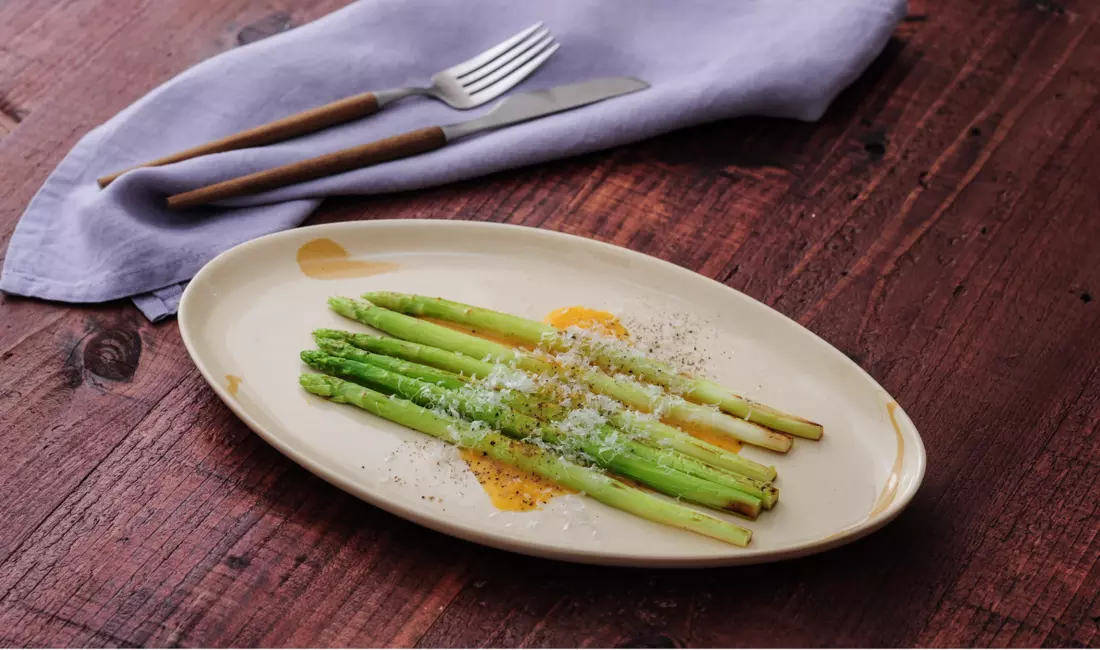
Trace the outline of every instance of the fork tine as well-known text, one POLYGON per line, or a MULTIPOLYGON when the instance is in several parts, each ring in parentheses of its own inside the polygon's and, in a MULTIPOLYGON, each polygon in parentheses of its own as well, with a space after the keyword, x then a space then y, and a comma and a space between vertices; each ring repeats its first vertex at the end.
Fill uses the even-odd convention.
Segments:
POLYGON ((546 49, 536 57, 494 84, 472 94, 471 97, 479 104, 489 101, 506 92, 528 76, 560 48, 560 44, 555 44, 551 47, 546 49))
POLYGON ((486 76, 469 85, 464 86, 464 90, 472 95, 489 87, 536 57, 546 49, 554 44, 553 36, 547 35, 521 54, 486 76))
POLYGON ((456 77, 464 75, 478 68, 492 60, 541 28, 544 23, 540 21, 499 44, 464 62, 448 68, 445 72, 456 77))
POLYGON ((548 29, 544 28, 536 32, 493 60, 457 79, 461 85, 468 86, 491 74, 527 52, 531 48, 544 39, 552 37, 548 29))

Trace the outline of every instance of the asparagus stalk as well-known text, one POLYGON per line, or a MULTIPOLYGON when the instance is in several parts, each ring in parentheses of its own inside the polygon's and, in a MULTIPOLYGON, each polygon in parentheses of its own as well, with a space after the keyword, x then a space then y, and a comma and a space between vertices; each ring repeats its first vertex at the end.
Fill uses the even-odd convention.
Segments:
POLYGON ((665 424, 657 420, 639 416, 628 411, 623 410, 608 413, 609 420, 615 427, 632 434, 644 436, 658 446, 674 450, 684 455, 694 458, 718 468, 762 482, 771 482, 777 478, 777 472, 773 466, 761 464, 690 435, 677 428, 665 424))
POLYGON ((501 363, 513 362, 525 370, 544 373, 555 371, 554 365, 547 361, 523 354, 506 346, 429 322, 410 317, 372 304, 344 297, 331 297, 328 301, 329 306, 341 315, 371 326, 402 339, 460 353, 472 358, 501 363))
POLYGON ((592 469, 568 461, 531 444, 513 440, 498 433, 477 430, 459 419, 434 413, 403 399, 393 399, 364 387, 329 376, 302 374, 299 381, 305 390, 335 402, 352 404, 376 415, 459 446, 475 450, 491 458, 511 464, 583 493, 605 504, 649 520, 705 535, 741 547, 747 546, 753 533, 749 530, 645 493, 592 469))
POLYGON ((467 356, 463 354, 404 340, 332 329, 318 329, 313 332, 315 340, 326 338, 343 340, 360 349, 381 355, 389 356, 426 365, 460 375, 473 378, 487 378, 501 365, 467 356))
POLYGON ((793 440, 787 435, 770 430, 745 420, 732 417, 714 408, 691 403, 679 397, 665 394, 656 395, 646 389, 644 384, 634 381, 619 379, 597 370, 585 372, 584 380, 594 391, 611 397, 623 403, 643 411, 660 415, 682 425, 689 425, 717 432, 743 442, 783 453, 789 452, 793 440))
MULTIPOLYGON (((611 408, 604 413, 616 428, 649 439, 660 447, 671 449, 724 470, 768 482, 775 480, 775 469, 770 465, 764 465, 725 450, 655 419, 638 417, 625 409, 611 408)), ((515 372, 513 368, 483 361, 458 353, 397 339, 390 339, 373 335, 322 329, 312 333, 316 339, 339 339, 350 343, 356 348, 413 362, 422 363, 471 378, 485 378, 496 373, 515 372)), ((530 416, 545 420, 558 419, 561 415, 558 407, 539 399, 529 399, 517 394, 508 404, 530 416)))
POLYGON ((329 355, 319 351, 302 351, 301 359, 316 370, 355 382, 378 387, 423 406, 452 410, 470 420, 480 420, 506 433, 520 438, 539 439, 564 449, 574 447, 607 469, 640 481, 664 493, 700 504, 756 518, 762 505, 762 500, 735 487, 714 483, 657 463, 655 455, 646 453, 650 460, 636 453, 635 448, 650 450, 630 439, 616 443, 619 433, 607 425, 593 427, 575 435, 517 412, 487 396, 500 396, 488 390, 456 391, 391 372, 381 367, 329 355))
MULTIPOLYGON (((769 508, 775 503, 775 494, 766 497, 767 485, 777 477, 774 467, 763 465, 726 451, 658 421, 645 419, 623 409, 606 408, 599 409, 614 429, 624 432, 632 438, 640 438, 647 443, 644 451, 636 452, 651 458, 649 451, 654 448, 662 449, 666 452, 661 458, 678 459, 674 467, 698 477, 739 488, 749 487, 744 491, 765 500, 765 506, 769 508), (704 463, 699 456, 718 461, 719 465, 704 463), (738 480, 732 482, 725 480, 725 476, 733 476, 738 480), (699 471, 693 471, 688 468, 698 467, 699 471), (680 449, 687 449, 690 453, 685 453, 680 449)), ((568 415, 570 410, 547 401, 547 396, 513 393, 505 401, 510 407, 522 414, 549 422, 559 421, 568 415)))
MULTIPOLYGON (((637 409, 661 414, 674 422, 701 427, 746 443, 785 453, 792 447, 790 437, 741 419, 728 416, 714 408, 698 405, 673 396, 652 394, 639 383, 614 378, 598 370, 583 368, 577 371, 577 378, 595 391, 609 396, 637 409)), ((458 352, 473 358, 514 364, 521 369, 537 373, 553 373, 559 370, 554 364, 505 346, 364 302, 335 297, 329 299, 329 305, 340 314, 406 340, 458 352)))
POLYGON ((670 468, 687 475, 741 492, 760 500, 762 506, 766 509, 772 509, 778 501, 780 491, 775 487, 762 481, 758 481, 713 467, 702 462, 669 449, 660 449, 634 441, 629 447, 630 452, 660 467, 670 468))
MULTIPOLYGON (((667 448, 699 460, 721 469, 761 481, 773 481, 776 477, 776 469, 732 453, 655 419, 640 417, 623 409, 611 408, 604 413, 616 428, 650 440, 659 447, 667 448)), ((329 329, 318 329, 313 334, 318 341, 326 338, 343 340, 360 349, 427 365, 472 378, 484 379, 495 373, 514 371, 507 367, 473 358, 454 352, 402 340, 329 329)), ((516 394, 508 403, 513 407, 530 416, 545 420, 555 420, 565 413, 563 409, 540 399, 532 399, 516 394)))
MULTIPOLYGON (((637 444, 630 450, 646 459, 687 474, 741 491, 760 499, 764 508, 771 509, 778 500, 778 490, 767 483, 775 476, 758 481, 744 475, 723 470, 672 449, 659 434, 655 436, 646 434, 625 411, 609 414, 616 417, 612 422, 617 430, 639 434, 653 445, 637 444)), ((433 375, 433 368, 410 362, 402 362, 387 356, 367 353, 333 336, 334 330, 315 333, 315 337, 322 350, 338 357, 378 366, 404 376, 428 381, 447 388, 457 389, 467 387, 466 383, 459 380, 445 381, 455 375, 440 370, 441 375, 433 375)), ((555 412, 549 418, 545 417, 544 408, 551 406, 522 393, 509 393, 503 401, 521 414, 552 421, 563 415, 555 412)), ((759 464, 745 461, 751 470, 759 464)), ((348 335, 355 337, 379 338, 366 335, 348 335)), ((671 429, 676 433, 691 438, 676 429, 671 429)), ((765 471, 760 477, 769 477, 765 471)), ((660 427, 671 428, 657 423, 660 427)), ((736 459, 745 460, 731 454, 736 459)), ((416 344, 407 345, 421 347, 416 344)))
POLYGON ((403 360, 390 356, 366 352, 338 338, 316 335, 315 340, 320 350, 330 355, 377 366, 402 375, 451 389, 458 389, 468 385, 459 375, 417 363, 403 360))
POLYGON ((738 396, 728 389, 712 381, 685 376, 664 363, 648 358, 618 346, 601 345, 596 339, 575 341, 556 327, 513 315, 438 298, 390 292, 372 292, 363 295, 364 299, 379 306, 413 316, 427 316, 466 325, 520 342, 560 352, 577 348, 599 366, 609 370, 618 369, 667 388, 695 402, 714 405, 731 414, 779 431, 810 439, 819 439, 823 431, 821 425, 738 396))

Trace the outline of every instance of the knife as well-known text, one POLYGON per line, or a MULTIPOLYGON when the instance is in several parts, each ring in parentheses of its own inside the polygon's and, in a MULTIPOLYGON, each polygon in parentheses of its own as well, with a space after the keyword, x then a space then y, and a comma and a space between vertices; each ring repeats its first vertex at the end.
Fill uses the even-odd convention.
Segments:
POLYGON ((648 84, 640 80, 626 77, 598 79, 515 95, 504 99, 482 117, 452 125, 427 127, 347 149, 225 181, 168 197, 167 203, 170 208, 187 208, 277 189, 282 187, 435 150, 458 139, 583 106, 647 88, 648 84))

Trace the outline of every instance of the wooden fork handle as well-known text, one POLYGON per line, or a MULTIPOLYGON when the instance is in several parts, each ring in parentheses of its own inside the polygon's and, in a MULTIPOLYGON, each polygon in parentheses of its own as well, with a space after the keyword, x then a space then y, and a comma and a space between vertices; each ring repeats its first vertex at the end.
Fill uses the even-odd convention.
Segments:
POLYGON ((127 171, 142 167, 160 166, 214 153, 266 145, 290 139, 373 114, 380 109, 375 93, 366 92, 318 107, 164 157, 99 178, 97 182, 102 189, 127 171))
POLYGON ((272 190, 286 186, 361 168, 438 149, 447 143, 442 127, 434 126, 412 131, 370 143, 237 178, 172 196, 167 199, 167 205, 171 208, 185 208, 272 190))

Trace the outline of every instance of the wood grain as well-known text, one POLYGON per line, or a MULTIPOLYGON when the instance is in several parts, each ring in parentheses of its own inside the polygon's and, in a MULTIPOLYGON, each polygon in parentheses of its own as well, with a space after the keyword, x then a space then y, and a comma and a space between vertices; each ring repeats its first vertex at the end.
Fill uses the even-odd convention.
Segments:
MULTIPOLYGON (((1094 2, 912 0, 907 19, 877 62, 816 125, 749 118, 694 128, 628 147, 411 194, 328 201, 313 221, 383 218, 473 219, 524 224, 590 236, 668 259, 737 288, 796 318, 856 360, 902 402, 924 436, 929 455, 927 481, 910 509, 894 523, 865 540, 818 557, 738 570, 661 572, 579 567, 496 552, 438 535, 372 508, 315 479, 261 442, 223 407, 189 363, 174 323, 151 326, 123 302, 86 308, 0 297, 0 636, 8 645, 519 646, 1096 646, 1100 641, 1100 274, 1100 156, 1100 8, 1094 2)), ((342 3, 292 0, 127 0, 111 3, 16 0, 0 5, 0 114, 0 238, 6 241, 26 202, 77 137, 152 87, 205 56, 318 16, 342 3)))

